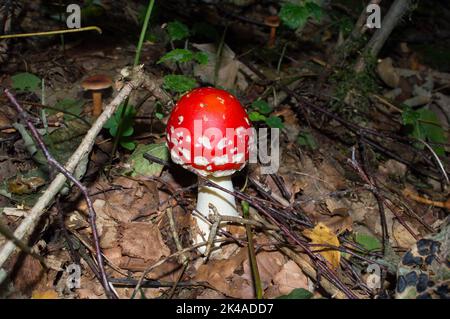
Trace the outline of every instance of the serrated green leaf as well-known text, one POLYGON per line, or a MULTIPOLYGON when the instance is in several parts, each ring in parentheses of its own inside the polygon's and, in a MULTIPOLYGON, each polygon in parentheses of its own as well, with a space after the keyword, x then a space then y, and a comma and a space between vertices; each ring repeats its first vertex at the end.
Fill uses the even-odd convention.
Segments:
POLYGON ((282 22, 288 27, 292 29, 296 29, 304 25, 307 21, 310 15, 308 10, 305 6, 301 6, 294 4, 288 3, 283 4, 279 13, 279 16, 282 22))
POLYGON ((203 52, 196 52, 194 55, 194 59, 200 64, 207 64, 208 62, 208 57, 207 53, 203 52))
POLYGON ((255 109, 256 109, 262 114, 266 115, 272 112, 272 108, 271 107, 266 101, 262 100, 257 100, 252 103, 252 107, 255 109))
POLYGON ((188 27, 184 24, 178 21, 173 21, 168 23, 167 28, 168 33, 170 38, 172 41, 181 40, 186 38, 189 37, 190 33, 188 27))
POLYGON ((132 169, 131 176, 144 176, 148 177, 155 176, 159 176, 163 170, 163 166, 159 164, 149 162, 149 161, 142 156, 146 153, 148 153, 159 158, 163 160, 168 160, 168 156, 169 156, 167 148, 164 143, 159 143, 161 144, 138 145, 134 152, 131 155, 128 161, 132 169))
POLYGON ((35 75, 27 72, 23 72, 25 73, 18 73, 11 77, 12 85, 13 89, 17 91, 24 92, 33 92, 40 88, 41 84, 41 79, 35 75))
POLYGON ((305 289, 301 288, 297 288, 295 289, 294 289, 287 295, 280 296, 275 299, 311 299, 313 295, 311 292, 305 289))
POLYGON ((183 93, 192 89, 196 87, 197 83, 196 83, 195 79, 182 75, 168 75, 164 77, 164 82, 163 86, 167 89, 178 93, 183 93))
POLYGON ((356 233, 355 236, 355 242, 362 246, 365 249, 369 251, 378 250, 382 248, 381 242, 376 238, 370 235, 369 235, 362 233, 356 233))
POLYGON ((249 119, 253 122, 264 121, 266 120, 266 116, 263 115, 256 111, 255 111, 248 113, 249 119))
POLYGON ((183 63, 191 61, 194 57, 194 55, 192 51, 185 49, 174 49, 166 54, 162 57, 161 57, 157 63, 168 62, 166 61, 178 62, 183 63))
POLYGON ((281 129, 284 128, 284 125, 281 118, 277 116, 269 116, 265 121, 268 126, 272 128, 277 128, 281 129))

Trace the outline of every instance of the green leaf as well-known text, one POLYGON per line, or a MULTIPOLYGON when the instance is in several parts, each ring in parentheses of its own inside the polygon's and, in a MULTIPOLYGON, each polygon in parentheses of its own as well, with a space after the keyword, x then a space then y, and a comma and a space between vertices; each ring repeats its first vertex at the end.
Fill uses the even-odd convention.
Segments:
POLYGON ((122 147, 128 150, 132 151, 136 148, 136 144, 132 141, 121 141, 120 144, 122 147))
POLYGON ((22 92, 33 92, 40 88, 41 84, 41 79, 35 75, 30 73, 25 72, 23 73, 19 73, 11 77, 12 82, 12 86, 14 90, 22 92))
POLYGON ((112 117, 105 123, 104 128, 108 129, 111 136, 116 137, 118 132, 119 123, 122 121, 122 134, 119 139, 120 143, 124 148, 129 149, 132 147, 127 138, 134 134, 134 130, 133 125, 134 121, 134 117, 136 113, 136 109, 133 105, 129 104, 125 111, 122 119, 122 113, 124 110, 124 105, 122 102, 119 106, 112 117))
POLYGON ((263 115, 256 111, 255 111, 248 113, 249 118, 252 122, 265 121, 266 121, 266 116, 263 115))
POLYGON ((142 156, 146 153, 148 153, 159 158, 163 160, 168 160, 168 156, 169 156, 167 148, 164 143, 159 143, 161 144, 138 145, 134 152, 131 155, 128 161, 132 169, 131 176, 143 176, 147 177, 158 176, 160 175, 163 169, 162 165, 156 163, 150 162, 142 156))
POLYGON ((127 137, 131 136, 134 132, 134 128, 131 126, 129 126, 125 128, 124 129, 122 133, 122 136, 127 137))
POLYGON ((172 41, 181 40, 185 38, 189 37, 190 33, 188 27, 184 24, 178 21, 172 21, 174 22, 169 22, 167 26, 167 30, 170 38, 172 41))
POLYGON ((310 15, 309 11, 305 6, 301 6, 290 3, 286 3, 282 5, 279 15, 282 22, 288 27, 292 29, 296 29, 304 25, 307 21, 310 15))
MULTIPOLYGON (((402 119, 403 123, 408 130, 409 128, 409 135, 417 139, 438 143, 446 143, 446 136, 445 131, 442 127, 436 114, 432 111, 425 107, 418 110, 414 110, 408 107, 406 107, 402 113, 402 119)), ((445 151, 444 147, 440 146, 433 146, 433 150, 439 155, 444 155, 445 151)), ((421 144, 417 144, 417 147, 421 148, 425 147, 421 144)))
POLYGON ((362 233, 356 233, 354 238, 355 242, 362 246, 364 248, 369 251, 378 250, 382 248, 382 246, 379 240, 373 236, 362 233))
POLYGON ((178 62, 183 63, 191 61, 194 57, 194 55, 192 51, 185 49, 174 49, 166 54, 162 57, 161 57, 157 63, 168 62, 166 61, 178 62))
MULTIPOLYGON (((76 115, 80 115, 82 111, 82 107, 84 103, 84 102, 80 100, 66 99, 62 99, 55 104, 54 107, 55 108, 62 111, 66 111, 72 113, 76 115)), ((65 121, 66 120, 71 120, 75 119, 75 117, 71 115, 67 114, 64 114, 65 121)), ((49 115, 54 114, 58 111, 54 110, 49 110, 49 115)))
POLYGON ((323 9, 317 4, 313 2, 309 2, 305 4, 306 7, 309 12, 309 14, 319 21, 323 16, 323 9))
POLYGON ((307 132, 303 132, 301 133, 300 133, 297 139, 297 143, 302 146, 306 146, 314 150, 314 148, 315 150, 318 146, 313 135, 311 133, 307 132))
POLYGON ((295 289, 294 289, 287 295, 280 296, 275 299, 311 299, 313 295, 311 292, 305 289, 301 288, 297 288, 295 289))
POLYGON ((269 116, 265 121, 268 126, 272 128, 277 128, 281 129, 284 128, 284 125, 281 118, 277 116, 269 116))
POLYGON ((155 112, 155 117, 160 120, 164 118, 165 114, 164 115, 164 110, 161 103, 157 102, 154 110, 155 112))
POLYGON ((196 52, 194 55, 194 59, 200 64, 207 64, 208 62, 208 57, 207 53, 203 52, 196 52))
POLYGON ((271 107, 266 101, 262 100, 257 100, 252 103, 252 106, 253 108, 258 110, 261 114, 265 114, 266 115, 272 112, 272 108, 271 107))
MULTIPOLYGON (((420 117, 419 121, 423 131, 428 141, 438 143, 446 143, 446 137, 445 132, 441 125, 437 116, 434 112, 426 108, 422 108, 420 112, 420 117)), ((434 151, 439 155, 445 155, 445 149, 441 146, 433 146, 434 151)))
POLYGON ((197 83, 196 83, 195 79, 182 75, 168 75, 164 77, 164 82, 163 86, 167 89, 178 93, 183 93, 192 89, 196 87, 197 83))

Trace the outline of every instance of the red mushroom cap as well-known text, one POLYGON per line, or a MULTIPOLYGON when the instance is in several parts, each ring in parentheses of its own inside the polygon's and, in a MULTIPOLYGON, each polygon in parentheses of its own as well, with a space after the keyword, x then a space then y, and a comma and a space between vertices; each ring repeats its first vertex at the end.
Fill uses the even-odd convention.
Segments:
POLYGON ((236 97, 224 90, 208 87, 194 89, 181 97, 172 112, 167 124, 167 142, 172 160, 188 169, 193 169, 205 176, 212 175, 217 177, 230 175, 244 167, 249 157, 249 145, 252 146, 254 141, 252 128, 246 112, 236 97))

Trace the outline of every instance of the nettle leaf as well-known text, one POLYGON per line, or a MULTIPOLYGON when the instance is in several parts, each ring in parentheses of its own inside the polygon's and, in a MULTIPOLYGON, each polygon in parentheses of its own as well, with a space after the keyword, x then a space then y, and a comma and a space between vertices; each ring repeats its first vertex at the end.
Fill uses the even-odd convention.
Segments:
POLYGON ((144 176, 148 177, 155 176, 159 176, 163 170, 163 166, 159 164, 150 162, 142 156, 146 153, 150 154, 163 160, 168 160, 169 154, 167 148, 163 142, 159 144, 152 144, 146 145, 140 144, 131 155, 128 161, 132 169, 131 176, 144 176))
POLYGON ((294 289, 287 295, 280 296, 275 299, 311 299, 313 295, 314 294, 305 289, 301 288, 297 288, 295 289, 294 289))
POLYGON ((252 107, 256 109, 261 113, 266 115, 272 112, 272 108, 271 107, 266 101, 262 100, 257 100, 252 103, 252 107))
POLYGON ((281 129, 284 128, 284 125, 281 118, 277 116, 269 116, 265 121, 268 126, 272 128, 277 128, 281 129))
POLYGON ((255 111, 248 113, 249 118, 252 122, 265 121, 266 121, 267 117, 263 115, 256 111, 255 111))
POLYGON ((163 86, 167 89, 178 93, 183 93, 192 89, 196 87, 197 85, 195 79, 182 75, 168 75, 164 77, 164 82, 163 86))
POLYGON ((207 53, 203 52, 196 52, 194 55, 194 59, 200 64, 207 64, 208 62, 208 57, 207 53))
POLYGON ((14 90, 24 92, 33 92, 40 88, 41 84, 41 79, 35 75, 27 72, 23 72, 25 73, 19 73, 11 77, 12 82, 12 86, 14 90))
POLYGON ((162 57, 160 59, 157 63, 159 64, 160 63, 170 61, 175 62, 179 62, 183 63, 191 61, 194 57, 194 55, 192 51, 185 49, 174 49, 166 54, 162 57))
POLYGON ((189 37, 190 33, 188 27, 184 24, 178 21, 172 21, 174 22, 169 22, 167 26, 167 30, 170 38, 172 41, 181 40, 186 38, 189 37))
POLYGON ((369 251, 378 250, 382 248, 381 242, 376 238, 370 235, 369 235, 362 233, 356 233, 354 238, 355 242, 362 246, 365 249, 369 251))
POLYGON ((301 6, 294 4, 290 3, 286 3, 282 5, 279 15, 282 22, 288 27, 292 29, 297 29, 302 26, 306 23, 310 15, 309 11, 306 6, 301 6))

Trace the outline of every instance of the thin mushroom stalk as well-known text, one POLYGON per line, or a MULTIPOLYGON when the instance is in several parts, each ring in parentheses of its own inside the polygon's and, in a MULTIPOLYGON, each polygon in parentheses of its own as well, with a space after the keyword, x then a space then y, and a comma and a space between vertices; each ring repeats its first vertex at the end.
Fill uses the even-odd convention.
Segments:
MULTIPOLYGON (((213 213, 210 208, 210 204, 214 205, 220 215, 233 216, 240 217, 236 207, 236 202, 234 196, 215 187, 204 185, 200 185, 198 191, 196 210, 206 219, 213 213)), ((211 225, 201 218, 194 215, 194 217, 200 232, 196 237, 195 241, 198 242, 206 241, 208 237, 200 234, 209 235, 211 225)), ((211 176, 207 179, 230 192, 234 192, 231 176, 215 177, 211 176)), ((204 245, 198 249, 201 253, 205 253, 206 247, 204 245)))
POLYGON ((102 112, 102 90, 109 89, 112 85, 112 80, 109 76, 105 75, 96 75, 89 77, 83 81, 82 81, 81 85, 83 89, 92 91, 93 104, 93 108, 92 115, 97 118, 102 112))
POLYGON ((102 93, 99 91, 94 91, 92 92, 93 102, 93 116, 97 117, 101 114, 102 110, 102 93))

